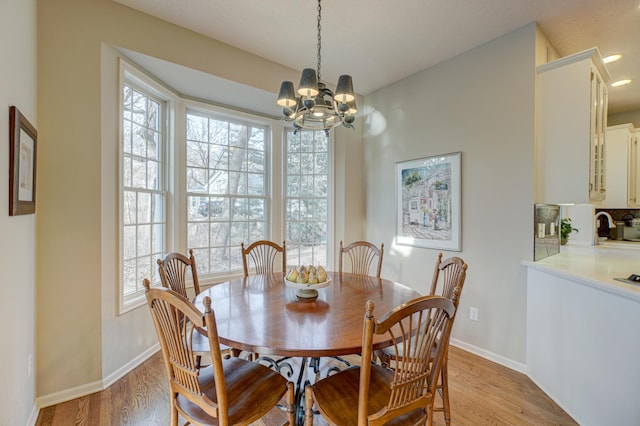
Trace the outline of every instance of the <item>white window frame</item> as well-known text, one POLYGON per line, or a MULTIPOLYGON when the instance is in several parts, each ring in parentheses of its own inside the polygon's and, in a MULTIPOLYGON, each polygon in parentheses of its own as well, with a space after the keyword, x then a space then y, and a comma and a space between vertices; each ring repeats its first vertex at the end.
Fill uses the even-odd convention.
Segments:
MULTIPOLYGON (((274 169, 272 165, 273 152, 275 151, 273 141, 274 137, 273 120, 267 119, 260 119, 255 115, 228 110, 224 108, 200 102, 190 101, 185 101, 182 120, 184 127, 181 137, 181 152, 180 167, 178 173, 184 181, 176 192, 180 192, 182 201, 178 203, 181 207, 182 220, 178 228, 183 230, 182 235, 185 251, 193 247, 188 247, 187 237, 189 224, 188 217, 188 197, 196 194, 187 192, 186 177, 186 118, 189 113, 249 126, 261 127, 265 128, 265 173, 265 193, 263 197, 256 196, 255 198, 264 198, 265 208, 265 232, 264 239, 271 239, 274 234, 273 218, 279 216, 278 211, 274 216, 274 190, 273 179, 274 169)), ((241 264, 239 269, 216 273, 200 273, 201 268, 199 267, 199 280, 205 283, 216 282, 241 275, 243 271, 241 264)), ((252 241, 244 241, 247 246, 252 241)), ((240 248, 238 243, 237 248, 239 254, 240 248)), ((207 193, 202 196, 209 196, 207 193)))
MULTIPOLYGON (((124 151, 123 140, 124 131, 123 126, 124 111, 123 106, 123 91, 125 84, 132 86, 141 91, 161 104, 162 111, 161 116, 161 125, 163 132, 160 145, 161 167, 162 180, 160 192, 164 195, 164 224, 162 245, 165 252, 170 245, 172 232, 171 226, 172 222, 171 210, 167 207, 171 204, 171 193, 168 180, 170 163, 170 157, 168 147, 168 141, 172 139, 172 129, 170 117, 172 113, 175 96, 164 87, 124 60, 120 60, 119 87, 118 105, 119 109, 118 120, 119 124, 118 159, 118 192, 119 196, 118 213, 118 233, 119 237, 118 244, 119 249, 118 260, 118 285, 119 313, 121 314, 138 307, 146 303, 144 292, 140 281, 140 287, 134 293, 124 294, 123 260, 124 256, 124 228, 123 217, 124 195, 125 189, 123 180, 124 151)), ((152 260, 151 264, 152 274, 149 278, 154 286, 160 284, 158 273, 152 260)))
MULTIPOLYGON (((118 253, 117 257, 118 315, 123 314, 145 304, 146 300, 142 290, 125 297, 123 278, 123 171, 123 87, 126 77, 132 84, 142 86, 153 96, 164 101, 165 109, 165 137, 163 142, 165 213, 164 248, 166 252, 188 253, 187 240, 186 141, 186 118, 188 110, 216 115, 231 120, 267 127, 266 137, 268 146, 265 153, 266 203, 266 238, 279 243, 286 239, 286 178, 286 132, 290 130, 279 120, 181 97, 147 72, 121 57, 118 84, 118 148, 117 181, 118 207, 117 211, 118 253)), ((327 268, 332 269, 335 249, 334 226, 334 163, 333 132, 329 133, 328 215, 327 238, 327 268)), ((202 286, 241 276, 243 271, 234 271, 227 274, 198 275, 202 286)), ((152 276, 155 285, 159 285, 158 269, 153 267, 152 276)))
MULTIPOLYGON (((326 265, 322 265, 329 269, 334 269, 334 264, 335 245, 334 218, 335 209, 334 206, 335 201, 334 180, 334 135, 332 130, 327 135, 328 154, 327 163, 327 219, 326 242, 326 265)), ((283 133, 282 142, 282 157, 283 161, 282 174, 283 189, 282 195, 283 205, 282 209, 283 225, 283 234, 286 239, 288 235, 287 204, 289 199, 287 186, 288 180, 287 157, 288 153, 287 145, 289 133, 294 133, 293 129, 286 128, 283 133)), ((288 257, 287 260, 288 265, 295 266, 299 266, 296 261, 288 257)), ((300 133, 309 130, 299 130, 300 133)))

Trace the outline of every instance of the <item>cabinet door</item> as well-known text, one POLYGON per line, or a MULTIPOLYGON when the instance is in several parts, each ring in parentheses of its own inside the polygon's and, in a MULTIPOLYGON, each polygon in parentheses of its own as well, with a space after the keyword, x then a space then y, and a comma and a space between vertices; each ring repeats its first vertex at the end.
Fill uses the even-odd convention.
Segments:
POLYGON ((640 197, 638 193, 640 189, 640 173, 637 172, 639 162, 638 155, 640 154, 638 151, 638 135, 636 133, 631 135, 629 144, 628 167, 628 198, 627 205, 630 207, 637 207, 640 203, 640 197))
POLYGON ((607 124, 607 88, 597 70, 592 65, 591 70, 591 95, 590 152, 589 199, 593 201, 602 201, 606 195, 606 180, 605 165, 606 159, 605 136, 607 124))

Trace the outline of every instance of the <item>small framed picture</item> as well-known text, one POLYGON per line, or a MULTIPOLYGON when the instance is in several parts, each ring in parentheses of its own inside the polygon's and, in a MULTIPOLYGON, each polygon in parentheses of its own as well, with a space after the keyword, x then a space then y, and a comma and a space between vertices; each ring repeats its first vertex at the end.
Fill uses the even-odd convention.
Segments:
POLYGON ((397 222, 396 243, 420 247, 456 251, 461 251, 461 152, 452 153, 406 161, 396 163, 397 222))
POLYGON ((36 189, 36 164, 37 142, 37 132, 35 128, 20 112, 15 106, 10 106, 10 150, 9 212, 10 216, 35 213, 36 189))

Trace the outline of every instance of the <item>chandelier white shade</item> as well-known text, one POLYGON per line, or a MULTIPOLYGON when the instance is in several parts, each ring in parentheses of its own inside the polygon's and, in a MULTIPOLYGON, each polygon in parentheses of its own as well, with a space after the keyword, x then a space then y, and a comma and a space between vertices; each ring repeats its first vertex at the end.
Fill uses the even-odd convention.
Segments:
POLYGON ((296 129, 328 130, 340 125, 352 128, 357 110, 356 105, 352 79, 351 75, 340 75, 335 94, 322 82, 320 77, 321 61, 321 0, 318 0, 318 8, 317 29, 318 33, 317 56, 317 71, 311 68, 305 68, 302 73, 297 92, 295 91, 293 81, 282 81, 277 101, 277 105, 283 107, 284 120, 292 122, 296 129))

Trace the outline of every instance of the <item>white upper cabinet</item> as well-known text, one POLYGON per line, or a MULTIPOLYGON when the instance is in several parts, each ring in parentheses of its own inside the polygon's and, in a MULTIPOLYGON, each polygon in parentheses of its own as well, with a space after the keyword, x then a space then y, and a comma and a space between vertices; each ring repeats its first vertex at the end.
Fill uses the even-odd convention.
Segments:
POLYGON ((599 204, 606 198, 606 150, 605 146, 609 74, 596 47, 588 50, 544 64, 537 68, 536 125, 536 203, 550 203, 554 204, 583 203, 599 204))
POLYGON ((638 167, 639 162, 638 155, 638 129, 634 129, 632 123, 608 127, 606 135, 607 145, 606 170, 607 175, 606 179, 608 184, 607 197, 603 205, 609 208, 624 208, 640 206, 640 187, 638 167))

